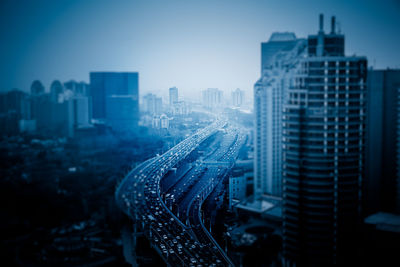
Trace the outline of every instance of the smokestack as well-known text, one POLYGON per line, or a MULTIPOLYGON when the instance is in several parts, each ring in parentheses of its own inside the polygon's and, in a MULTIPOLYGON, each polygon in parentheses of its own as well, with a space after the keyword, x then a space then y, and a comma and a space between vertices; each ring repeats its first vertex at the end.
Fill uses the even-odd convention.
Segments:
POLYGON ((331 34, 335 34, 335 28, 336 24, 335 20, 335 16, 332 16, 331 19, 331 34))
POLYGON ((323 26, 324 22, 324 17, 322 13, 321 13, 319 17, 319 31, 322 32, 323 32, 324 24, 323 26))

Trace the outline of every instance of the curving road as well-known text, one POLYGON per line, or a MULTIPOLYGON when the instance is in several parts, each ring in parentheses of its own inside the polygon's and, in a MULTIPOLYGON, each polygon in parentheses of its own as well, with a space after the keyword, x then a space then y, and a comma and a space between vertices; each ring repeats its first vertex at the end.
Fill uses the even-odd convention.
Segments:
POLYGON ((151 159, 141 164, 133 170, 122 180, 115 193, 118 206, 137 223, 141 224, 143 231, 166 263, 173 266, 234 266, 231 261, 203 225, 201 215, 201 205, 218 183, 227 173, 234 162, 244 139, 242 133, 227 125, 224 120, 218 120, 186 139, 162 155, 151 159), (207 154, 194 164, 185 164, 185 159, 206 140, 217 134, 219 143, 210 146, 206 149, 207 154), (171 175, 172 167, 178 167, 167 187, 163 191, 159 183, 163 177, 171 175))

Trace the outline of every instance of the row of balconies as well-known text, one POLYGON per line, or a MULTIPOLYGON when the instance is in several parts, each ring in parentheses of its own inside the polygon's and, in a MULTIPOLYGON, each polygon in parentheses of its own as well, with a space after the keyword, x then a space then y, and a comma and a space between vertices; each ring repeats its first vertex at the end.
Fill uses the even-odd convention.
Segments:
POLYGON ((307 89, 312 86, 348 86, 349 88, 353 87, 362 90, 366 89, 366 86, 364 82, 360 82, 360 81, 361 80, 352 78, 352 79, 348 81, 344 80, 340 80, 336 81, 336 78, 329 78, 326 82, 324 78, 309 78, 314 80, 307 80, 304 84, 295 84, 298 85, 293 87, 299 87, 305 89, 307 89))
POLYGON ((334 133, 328 133, 325 135, 324 133, 320 133, 311 135, 303 136, 287 136, 283 137, 282 141, 285 143, 298 142, 301 140, 302 143, 306 143, 309 141, 322 141, 333 142, 335 141, 342 142, 346 140, 349 142, 355 141, 359 141, 360 139, 360 135, 357 131, 347 135, 344 133, 338 134, 336 138, 334 133))
POLYGON ((334 144, 326 144, 328 145, 320 144, 303 144, 284 142, 284 147, 286 151, 289 150, 298 150, 302 148, 302 151, 307 152, 321 153, 325 153, 324 149, 328 150, 328 152, 334 152, 334 149, 337 149, 337 152, 347 149, 348 152, 353 151, 358 152, 360 146, 359 142, 351 144, 344 144, 340 143, 336 145, 334 144))
POLYGON ((329 127, 326 129, 332 130, 336 128, 333 126, 338 126, 340 130, 341 129, 345 128, 346 124, 350 129, 350 127, 362 125, 364 123, 364 119, 362 116, 356 117, 354 116, 350 118, 347 117, 347 121, 346 122, 346 117, 341 117, 341 120, 337 121, 327 120, 329 121, 316 121, 315 119, 311 118, 305 118, 300 121, 295 118, 290 117, 286 117, 283 121, 283 126, 287 128, 288 129, 296 127, 297 128, 301 127, 301 128, 305 130, 312 129, 319 129, 323 130, 325 125, 329 127))
POLYGON ((337 114, 346 114, 348 110, 348 112, 354 112, 352 113, 358 112, 358 113, 362 111, 364 114, 366 109, 365 104, 358 106, 354 106, 322 107, 316 108, 310 107, 309 106, 307 110, 303 109, 299 109, 298 105, 293 105, 293 107, 290 103, 286 103, 288 104, 283 105, 283 112, 284 114, 288 114, 300 116, 304 116, 304 114, 318 116, 337 116, 337 114), (325 112, 326 109, 326 114, 325 112))
MULTIPOLYGON (((291 152, 289 153, 285 151, 283 151, 284 166, 287 164, 284 162, 288 160, 299 161, 303 159, 306 159, 311 161, 318 160, 318 158, 335 158, 333 157, 341 158, 345 158, 354 160, 362 160, 362 157, 361 152, 357 153, 328 153, 324 154, 320 153, 299 153, 291 152)), ((318 166, 318 161, 316 161, 316 165, 315 163, 316 169, 318 166)), ((333 161, 332 159, 332 163, 333 165, 333 161)))
POLYGON ((336 162, 336 166, 333 158, 330 164, 326 162, 316 162, 316 163, 309 161, 305 163, 300 164, 287 158, 283 164, 285 171, 298 172, 304 173, 304 174, 320 172, 330 172, 334 173, 336 169, 339 175, 343 175, 348 174, 359 173, 359 168, 363 165, 361 160, 357 158, 353 158, 352 161, 346 162, 336 162))
MULTIPOLYGON (((297 136, 300 132, 304 134, 315 133, 334 133, 343 134, 347 133, 349 134, 353 134, 357 133, 362 134, 362 132, 365 128, 365 124, 360 124, 350 125, 346 130, 346 127, 340 127, 336 128, 331 126, 331 127, 324 128, 323 125, 320 127, 317 126, 307 127, 299 123, 299 125, 296 125, 292 124, 289 126, 285 126, 284 124, 283 131, 283 136, 286 136, 290 138, 292 135, 297 136)), ((342 126, 346 126, 346 124, 344 125, 340 125, 342 126)))
MULTIPOLYGON (((327 93, 331 94, 342 93, 347 93, 362 94, 366 94, 366 90, 360 90, 360 88, 359 86, 353 87, 339 86, 333 85, 335 86, 327 86, 327 89, 325 89, 325 86, 308 86, 306 92, 307 90, 307 94, 316 93, 327 93)), ((289 90, 293 90, 292 88, 289 90)))
POLYGON ((308 93, 307 98, 308 101, 321 101, 326 99, 328 101, 332 102, 333 100, 338 101, 349 100, 353 101, 357 100, 357 101, 364 98, 366 94, 361 93, 351 93, 343 92, 337 93, 333 92, 329 93, 321 92, 314 92, 312 93, 308 93))
MULTIPOLYGON (((313 58, 309 58, 308 61, 303 63, 305 68, 326 68, 324 67, 331 68, 338 68, 336 67, 343 68, 360 69, 360 61, 351 61, 347 60, 337 61, 327 61, 313 58), (326 62, 328 63, 326 65, 325 61, 326 62)), ((347 58, 342 58, 345 59, 347 58)))
MULTIPOLYGON (((299 179, 301 178, 303 183, 306 176, 308 180, 307 183, 318 185, 319 181, 318 182, 314 181, 312 181, 312 178, 317 179, 323 181, 330 181, 327 179, 330 175, 333 178, 335 174, 334 172, 326 173, 322 173, 314 172, 312 169, 299 171, 284 169, 283 172, 283 176, 287 178, 299 179)), ((345 177, 349 177, 347 178, 353 177, 357 175, 361 172, 360 170, 356 172, 349 172, 345 170, 347 169, 341 169, 341 171, 336 174, 336 176, 340 176, 343 180, 345 177)), ((284 164, 285 168, 286 164, 284 164)))
POLYGON ((325 173, 330 174, 337 170, 339 174, 340 175, 352 173, 358 173, 359 171, 360 165, 358 161, 352 161, 353 165, 347 164, 349 165, 343 166, 335 165, 333 160, 331 164, 327 163, 314 163, 310 161, 308 163, 298 164, 294 164, 289 161, 288 163, 287 159, 284 164, 284 170, 289 173, 289 172, 304 173, 325 173))
POLYGON ((293 139, 285 137, 283 140, 283 144, 284 144, 286 148, 292 148, 296 149, 300 148, 309 149, 333 149, 337 148, 338 149, 344 148, 351 149, 356 147, 354 146, 361 146, 364 142, 360 139, 352 138, 354 139, 349 139, 345 137, 335 139, 327 140, 327 138, 322 137, 318 139, 311 140, 307 139, 293 139))

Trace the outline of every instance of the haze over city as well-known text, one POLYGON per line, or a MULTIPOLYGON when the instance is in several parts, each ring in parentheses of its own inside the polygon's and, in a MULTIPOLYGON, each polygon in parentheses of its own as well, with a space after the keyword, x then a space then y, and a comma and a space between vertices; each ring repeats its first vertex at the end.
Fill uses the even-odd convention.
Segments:
POLYGON ((58 0, 15 1, 5 0, 0 2, 0 236, 1 266, 143 266, 234 267, 397 266, 400 240, 400 35, 400 2, 393 0, 280 1, 274 0, 114 0, 58 0))
POLYGON ((227 92, 239 87, 251 95, 254 82, 259 77, 260 54, 259 43, 268 39, 273 31, 294 31, 298 37, 305 37, 316 30, 316 14, 337 15, 340 29, 346 34, 346 54, 369 55, 369 65, 382 68, 399 66, 400 56, 397 52, 400 41, 397 25, 400 25, 400 3, 394 0, 374 1, 370 0, 326 1, 254 0, 182 1, 178 0, 164 1, 147 0, 117 1, 81 1, 69 0, 53 1, 41 0, 15 1, 5 0, 0 3, 0 54, 2 59, 0 65, 0 90, 5 91, 15 88, 28 91, 32 81, 39 78, 47 88, 54 79, 66 80, 71 79, 89 82, 89 71, 140 71, 140 85, 142 93, 163 91, 172 86, 177 86, 185 97, 198 98, 202 88, 215 87, 227 92))

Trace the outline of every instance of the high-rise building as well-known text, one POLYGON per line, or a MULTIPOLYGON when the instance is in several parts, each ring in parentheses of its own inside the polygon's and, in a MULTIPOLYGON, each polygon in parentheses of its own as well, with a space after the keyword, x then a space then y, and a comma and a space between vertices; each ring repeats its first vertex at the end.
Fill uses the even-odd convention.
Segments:
POLYGON ((59 102, 59 96, 63 93, 64 89, 63 86, 60 81, 56 80, 54 81, 53 81, 50 87, 50 94, 51 100, 54 104, 55 103, 59 102))
POLYGON ((146 94, 143 98, 144 103, 143 104, 143 111, 152 115, 159 115, 161 114, 163 110, 162 105, 162 98, 150 93, 148 94, 146 94))
POLYGON ((191 113, 191 105, 188 103, 184 101, 177 101, 179 102, 175 102, 174 106, 173 104, 172 113, 174 115, 187 115, 191 113))
POLYGON ((89 96, 89 85, 86 83, 82 81, 83 82, 77 82, 73 80, 71 80, 66 82, 65 81, 64 86, 65 88, 72 91, 76 96, 89 96))
POLYGON ((51 103, 50 110, 51 115, 52 113, 51 119, 47 122, 49 126, 45 128, 54 135, 72 138, 75 136, 75 132, 79 129, 86 128, 90 126, 91 115, 89 105, 89 98, 82 96, 72 96, 71 98, 65 99, 61 102, 55 103, 51 103))
POLYGON ((162 99, 161 97, 157 97, 155 98, 155 102, 154 113, 157 114, 161 114, 163 110, 163 106, 162 99))
POLYGON ((295 39, 294 33, 273 33, 268 43, 262 43, 262 50, 266 53, 267 50, 268 57, 264 56, 262 77, 256 83, 254 87, 255 140, 254 170, 255 172, 254 189, 257 199, 263 194, 278 196, 282 196, 282 120, 283 104, 285 100, 287 88, 289 87, 294 73, 299 64, 298 63, 301 56, 305 54, 306 47, 306 43, 304 39, 295 39), (276 41, 278 35, 280 41, 276 41), (268 50, 270 46, 274 49, 268 50))
POLYGON ((5 93, 0 93, 0 134, 16 134, 22 129, 19 126, 21 120, 28 123, 31 118, 29 96, 25 93, 19 90, 15 89, 5 93))
POLYGON ((178 88, 176 87, 171 87, 173 88, 169 88, 169 105, 172 106, 177 102, 178 102, 178 88))
POLYGON ((213 109, 219 107, 221 107, 222 101, 223 92, 220 90, 216 88, 209 88, 206 90, 202 91, 203 106, 209 109, 213 109))
POLYGON ((400 70, 368 70, 367 86, 368 90, 367 99, 367 118, 366 127, 367 131, 366 148, 366 178, 364 184, 364 214, 368 215, 379 211, 394 212, 396 208, 396 179, 399 168, 396 159, 398 154, 397 150, 398 136, 399 105, 398 101, 400 84, 400 70))
POLYGON ((244 103, 244 91, 243 91, 238 88, 236 90, 232 92, 232 105, 235 107, 239 107, 243 105, 244 103))
POLYGON ((39 107, 40 110, 37 117, 38 131, 44 134, 51 134, 52 136, 73 137, 74 135, 74 117, 73 103, 71 99, 56 103, 51 102, 49 98, 42 107, 39 107), (46 116, 45 113, 49 113, 50 117, 46 116))
POLYGON ((107 111, 107 97, 114 95, 129 95, 136 99, 134 110, 138 110, 139 82, 139 76, 137 72, 90 72, 90 95, 92 99, 92 115, 94 119, 103 119, 107 118, 106 109, 107 111))
POLYGON ((52 106, 56 103, 52 103, 50 98, 50 94, 46 94, 31 94, 30 99, 31 118, 36 120, 36 128, 38 132, 44 133, 48 133, 52 126, 52 118, 57 115, 57 111, 52 110, 52 106))
POLYGON ((335 17, 332 18, 332 31, 328 34, 323 32, 323 16, 320 15, 320 29, 317 35, 308 36, 308 56, 300 60, 300 68, 294 78, 294 85, 289 87, 287 102, 284 106, 283 124, 283 250, 284 266, 325 266, 354 264, 357 252, 355 251, 360 219, 361 188, 363 179, 365 135, 365 127, 367 62, 366 58, 353 56, 349 57, 344 55, 344 36, 335 32, 335 17))
POLYGON ((80 96, 76 96, 70 100, 72 102, 73 108, 72 106, 73 111, 73 115, 74 127, 77 128, 82 127, 86 127, 90 124, 91 116, 89 106, 90 108, 88 97, 80 96))

